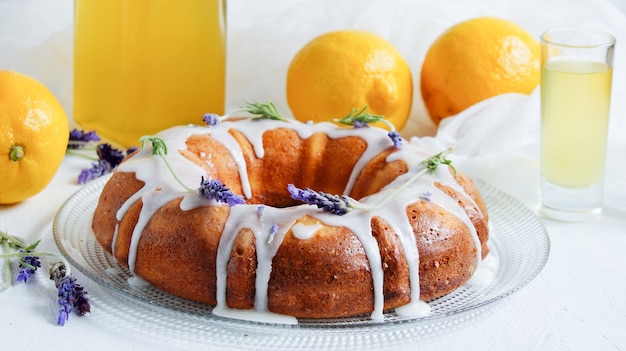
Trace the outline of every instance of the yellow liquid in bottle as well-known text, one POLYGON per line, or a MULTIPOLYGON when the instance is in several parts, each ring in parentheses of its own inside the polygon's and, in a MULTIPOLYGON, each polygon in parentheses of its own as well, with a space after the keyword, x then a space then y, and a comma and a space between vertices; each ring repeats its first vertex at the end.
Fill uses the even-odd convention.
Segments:
POLYGON ((541 96, 542 113, 541 130, 541 141, 542 145, 541 158, 542 175, 551 183, 568 188, 583 188, 602 182, 605 161, 607 132, 609 118, 610 96, 612 80, 612 69, 603 63, 574 58, 559 57, 548 61, 542 69, 541 96))
POLYGON ((201 124, 203 114, 208 112, 223 114, 225 89, 225 24, 224 1, 217 0, 75 0, 74 95, 74 119, 84 129, 95 130, 105 139, 124 146, 136 145, 142 135, 155 133, 171 126, 190 123, 201 124))

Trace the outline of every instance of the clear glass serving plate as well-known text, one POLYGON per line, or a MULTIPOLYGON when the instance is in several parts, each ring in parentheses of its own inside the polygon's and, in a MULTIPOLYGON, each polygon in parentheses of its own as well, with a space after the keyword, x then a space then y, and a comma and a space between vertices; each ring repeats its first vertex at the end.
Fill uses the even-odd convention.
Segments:
POLYGON ((393 311, 386 313, 384 321, 373 321, 368 316, 314 320, 300 320, 297 325, 270 324, 229 319, 212 315, 211 306, 195 302, 166 293, 152 286, 142 287, 129 283, 130 273, 98 244, 91 229, 91 220, 101 191, 108 177, 93 182, 77 192, 66 201, 55 216, 53 232, 57 246, 73 267, 105 288, 100 290, 100 295, 91 294, 100 308, 117 317, 119 323, 128 323, 139 332, 170 341, 183 342, 192 346, 201 344, 228 347, 250 347, 267 349, 372 348, 382 345, 388 347, 406 338, 418 338, 441 332, 471 320, 496 302, 518 290, 536 277, 543 268, 549 256, 550 242, 543 224, 529 209, 512 197, 485 183, 476 182, 487 204, 490 217, 490 241, 489 270, 493 277, 487 284, 467 285, 445 296, 428 302, 432 310, 429 315, 417 318, 396 315, 393 311))

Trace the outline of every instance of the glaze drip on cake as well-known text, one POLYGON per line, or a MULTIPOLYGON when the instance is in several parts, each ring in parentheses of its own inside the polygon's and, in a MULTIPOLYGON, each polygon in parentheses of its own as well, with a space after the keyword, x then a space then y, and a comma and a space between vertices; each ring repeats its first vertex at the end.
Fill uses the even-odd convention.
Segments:
MULTIPOLYGON (((311 240, 323 226, 345 227, 358 237, 367 258, 372 279, 374 303, 371 319, 382 319, 385 306, 383 261, 378 243, 372 232, 372 220, 382 218, 397 236, 408 265, 410 289, 410 303, 403 309, 405 313, 424 313, 426 304, 420 300, 420 256, 413 222, 408 218, 407 207, 419 202, 429 202, 437 205, 462 222, 471 234, 475 249, 474 271, 483 257, 481 240, 472 220, 458 201, 441 188, 448 188, 461 195, 475 208, 481 208, 457 181, 447 166, 438 167, 434 174, 426 173, 401 192, 385 206, 376 207, 424 167, 420 162, 432 156, 407 143, 401 148, 389 153, 385 160, 387 164, 397 161, 405 163, 407 170, 377 191, 357 200, 373 210, 354 210, 342 216, 326 213, 310 205, 279 207, 264 205, 261 212, 258 203, 248 203, 231 207, 222 232, 216 257, 216 301, 215 314, 240 318, 288 323, 296 321, 271 314, 268 304, 268 287, 272 272, 272 261, 289 231, 299 240, 311 240), (226 299, 229 261, 237 235, 243 230, 250 230, 254 237, 257 264, 255 273, 254 314, 250 315, 228 307, 226 299), (309 218, 304 224, 302 218, 309 218)), ((261 159, 265 156, 264 136, 266 132, 284 128, 295 131, 301 140, 306 140, 316 134, 322 133, 333 139, 357 136, 366 142, 366 147, 354 165, 344 189, 344 194, 350 195, 365 166, 377 156, 394 148, 384 130, 376 128, 339 128, 329 123, 308 124, 269 120, 224 122, 213 127, 183 126, 171 128, 156 135, 166 142, 169 152, 166 157, 180 179, 190 187, 197 187, 202 176, 207 177, 207 168, 214 166, 208 157, 203 165, 186 158, 187 140, 194 135, 208 135, 228 150, 239 175, 239 183, 226 186, 240 188, 243 196, 248 200, 254 197, 257 190, 251 185, 246 160, 247 154, 233 134, 233 130, 245 136, 254 151, 254 157, 261 159)), ((149 146, 119 165, 117 172, 134 173, 136 179, 144 183, 141 189, 130 196, 119 208, 115 216, 117 220, 111 246, 114 256, 118 238, 119 223, 137 201, 141 200, 142 206, 132 234, 128 251, 128 267, 134 275, 139 245, 145 228, 157 211, 165 205, 180 198, 180 211, 191 211, 198 208, 228 206, 189 191, 175 181, 165 162, 152 154, 149 146)))

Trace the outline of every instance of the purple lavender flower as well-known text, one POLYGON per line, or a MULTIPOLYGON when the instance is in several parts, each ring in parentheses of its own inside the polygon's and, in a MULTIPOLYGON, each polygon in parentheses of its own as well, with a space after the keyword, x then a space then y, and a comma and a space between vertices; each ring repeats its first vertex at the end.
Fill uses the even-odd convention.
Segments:
POLYGON ((364 128, 369 127, 369 124, 366 122, 358 120, 354 120, 356 121, 353 121, 353 126, 355 129, 360 128, 364 128))
POLYGON ((90 312, 90 306, 83 287, 76 283, 76 279, 70 276, 65 276, 55 283, 58 289, 58 295, 59 313, 57 321, 58 325, 64 325, 69 318, 69 314, 73 311, 80 315, 83 315, 90 312))
POLYGON ((97 146, 97 155, 100 160, 104 160, 110 164, 111 168, 114 168, 122 162, 125 157, 124 153, 120 150, 112 147, 109 143, 104 143, 97 146))
MULTIPOLYGON (((92 167, 88 169, 83 169, 79 175, 78 180, 78 184, 86 184, 89 180, 96 179, 113 171, 124 159, 126 157, 122 151, 113 147, 107 143, 102 143, 97 146, 96 150, 99 160, 92 163, 92 167)), ((138 149, 135 147, 126 150, 126 156, 138 149)))
POLYGON ((91 307, 88 299, 86 295, 87 293, 81 285, 75 282, 76 281, 74 278, 70 278, 74 280, 74 285, 75 292, 74 299, 72 302, 74 310, 78 315, 82 316, 90 312, 91 307))
POLYGON ((110 163, 104 160, 100 160, 97 162, 93 162, 91 168, 82 170, 78 178, 78 184, 82 185, 86 184, 89 180, 96 179, 106 174, 112 172, 113 168, 110 163))
POLYGON ((274 237, 277 232, 279 227, 278 226, 277 224, 273 224, 270 229, 270 232, 268 238, 268 244, 272 242, 274 237))
POLYGON ((428 190, 423 193, 420 193, 419 196, 421 199, 428 202, 432 200, 431 199, 432 193, 428 190))
POLYGON ((402 147, 402 139, 399 133, 399 132, 394 130, 388 133, 389 138, 391 139, 393 143, 395 148, 399 148, 398 149, 402 147))
POLYGON ((90 312, 90 305, 87 297, 86 296, 87 293, 82 286, 77 283, 75 278, 66 274, 65 266, 60 262, 52 265, 50 272, 50 279, 54 281, 58 291, 58 298, 59 312, 57 320, 57 324, 63 326, 67 321, 70 315, 73 311, 79 315, 83 315, 90 312))
POLYGON ((70 313, 72 312, 71 308, 71 304, 68 303, 63 301, 62 301, 60 297, 58 301, 59 307, 59 313, 57 319, 57 324, 62 326, 66 323, 69 318, 70 313))
POLYGON ((261 217, 262 217, 264 212, 265 206, 263 205, 259 205, 257 208, 257 212, 260 218, 261 217))
POLYGON ((214 126, 220 123, 220 120, 218 115, 213 113, 205 113, 203 116, 203 121, 209 126, 214 126))
MULTIPOLYGON (((41 263, 38 257, 32 256, 25 256, 19 259, 19 265, 20 271, 17 277, 16 281, 22 281, 26 283, 28 279, 33 275, 38 267, 41 267, 41 263)), ((25 252, 27 251, 21 250, 19 252, 25 252)))
POLYGON ((329 212, 338 215, 343 215, 351 210, 351 199, 344 195, 341 196, 333 195, 315 191, 309 188, 301 189, 292 184, 288 184, 288 190, 291 195, 291 198, 311 205, 315 205, 320 208, 325 212, 329 212))
POLYGON ((334 119, 335 122, 343 124, 350 125, 354 126, 354 128, 367 127, 371 123, 375 123, 381 121, 385 123, 390 123, 384 120, 384 116, 378 115, 373 115, 365 111, 369 108, 366 106, 358 111, 353 107, 350 112, 347 116, 340 119, 334 119))
POLYGON ((208 199, 213 199, 227 204, 231 207, 235 205, 242 204, 246 203, 243 197, 232 193, 229 188, 225 186, 222 182, 217 179, 206 179, 202 177, 200 186, 199 191, 200 194, 208 199))
POLYGON ((99 136, 97 135, 95 131, 91 131, 87 132, 83 130, 74 129, 70 131, 68 147, 70 149, 78 149, 83 147, 90 142, 96 142, 101 140, 99 136))

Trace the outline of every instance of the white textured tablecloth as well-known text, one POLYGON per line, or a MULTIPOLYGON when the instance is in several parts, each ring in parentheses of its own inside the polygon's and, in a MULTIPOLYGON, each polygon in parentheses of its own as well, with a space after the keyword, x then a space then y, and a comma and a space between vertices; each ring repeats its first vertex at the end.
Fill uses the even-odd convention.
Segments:
MULTIPOLYGON (((328 30, 343 28, 361 28, 375 31, 395 44, 410 64, 417 88, 421 62, 429 45, 445 28, 461 20, 482 15, 492 15, 516 21, 537 37, 546 29, 564 26, 586 26, 607 30, 617 37, 617 45, 605 199, 606 213, 597 221, 573 224, 542 219, 551 239, 551 253, 546 267, 538 277, 521 290, 506 298, 472 321, 420 340, 402 339, 398 342, 408 349, 442 350, 626 350, 626 163, 625 74, 626 22, 624 2, 586 1, 438 1, 286 1, 233 0, 228 3, 228 69, 227 107, 236 108, 246 99, 274 101, 282 111, 288 112, 284 94, 285 73, 291 56, 309 39, 328 30)), ((403 134, 407 136, 421 136, 412 141, 432 148, 453 144, 458 145, 454 160, 458 167, 514 196, 536 212, 538 204, 538 137, 539 105, 537 92, 530 96, 512 94, 498 97, 474 106, 436 129, 425 115, 419 92, 415 91, 411 122, 403 134)), ((133 325, 132 319, 121 320, 106 296, 97 296, 102 288, 76 271, 80 281, 94 297, 93 312, 83 319, 72 315, 66 327, 56 326, 55 289, 42 273, 28 285, 18 284, 0 293, 0 350, 174 350, 192 348, 184 339, 166 344, 144 325, 133 325)), ((59 98, 71 117, 72 101, 72 0, 0 0, 0 67, 22 71, 44 82, 59 98)), ((67 156, 53 182, 40 194, 18 205, 0 207, 0 229, 33 241, 40 238, 42 249, 57 251, 52 236, 52 221, 57 210, 68 197, 81 187, 75 184, 78 173, 87 166, 84 160, 67 156)), ((331 348, 343 349, 344 345, 327 345, 331 348)))

